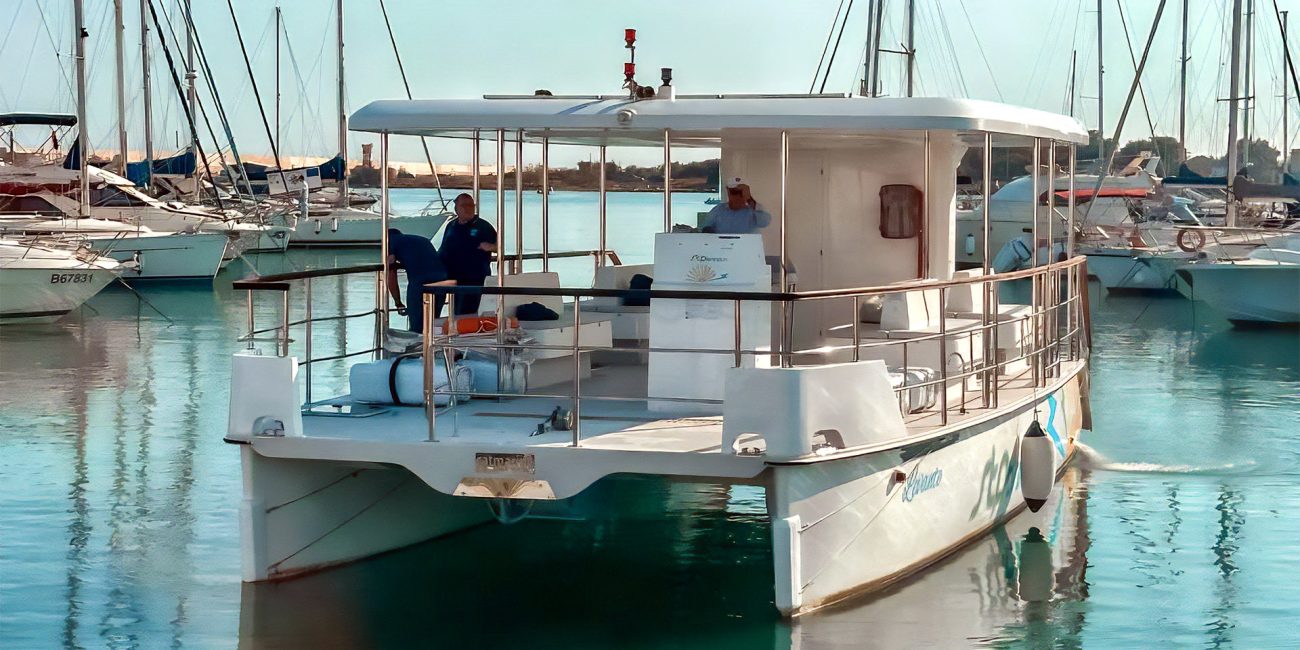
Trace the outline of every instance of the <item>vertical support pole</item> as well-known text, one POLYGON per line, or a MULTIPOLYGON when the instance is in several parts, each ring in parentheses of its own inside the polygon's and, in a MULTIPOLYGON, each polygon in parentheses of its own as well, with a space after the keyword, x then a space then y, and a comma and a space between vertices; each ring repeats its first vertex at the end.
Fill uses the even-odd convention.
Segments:
MULTIPOLYGON (((985 361, 986 369, 992 359, 993 371, 992 376, 986 371, 983 376, 983 406, 988 409, 993 403, 991 393, 996 391, 997 377, 1000 371, 998 364, 998 349, 995 343, 990 346, 988 337, 990 320, 994 323, 992 329, 995 341, 1000 317, 1000 310, 995 298, 993 283, 986 281, 982 285, 983 302, 982 319, 985 335, 985 361)), ((992 134, 986 131, 983 135, 982 180, 982 276, 988 277, 991 270, 991 252, 989 236, 991 226, 989 201, 992 190, 992 134)))
POLYGON ((286 357, 289 353, 289 292, 286 290, 281 293, 282 320, 280 328, 278 352, 280 357, 286 357))
POLYGON ((861 343, 860 330, 860 322, 861 318, 860 314, 861 304, 860 300, 861 296, 855 295, 852 302, 852 338, 853 348, 851 357, 853 362, 858 362, 860 359, 860 347, 861 343))
POLYGON ((549 271, 549 194, 550 190, 549 179, 549 137, 542 137, 541 201, 541 242, 542 268, 543 272, 549 271))
POLYGON ((923 136, 923 156, 922 203, 921 218, 918 230, 918 258, 917 279, 923 279, 930 277, 929 267, 929 173, 931 162, 931 144, 930 131, 926 130, 923 136))
POLYGON ((246 349, 251 351, 255 349, 255 344, 253 340, 255 329, 255 322, 254 305, 253 290, 248 290, 246 299, 247 319, 247 344, 246 349))
POLYGON ((1069 146, 1069 158, 1068 217, 1066 251, 1066 258, 1073 258, 1076 241, 1076 216, 1077 200, 1075 195, 1076 185, 1076 169, 1077 157, 1076 144, 1072 143, 1069 146))
POLYGON ((574 321, 572 345, 572 350, 574 358, 574 391, 572 411, 573 419, 572 437, 571 446, 576 447, 580 446, 581 436, 580 430, 581 422, 581 380, 582 360, 579 334, 581 329, 580 300, 575 295, 574 302, 574 321))
POLYGON ((598 248, 598 266, 605 266, 607 254, 607 150, 606 145, 602 144, 599 148, 599 161, 600 165, 598 193, 599 237, 598 248))
POLYGON ((1032 205, 1031 248, 1032 253, 1031 260, 1031 268, 1038 267, 1039 225, 1039 206, 1041 190, 1040 178, 1041 174, 1041 140, 1037 137, 1032 138, 1033 148, 1031 157, 1032 179, 1032 190, 1033 194, 1032 205))
MULTIPOLYGON (((275 67, 274 82, 275 86, 274 93, 274 145, 277 153, 280 149, 280 140, 281 120, 280 113, 282 97, 280 79, 281 68, 280 59, 280 45, 282 14, 279 4, 275 8, 275 52, 274 63, 275 67)), ((190 68, 194 68, 191 63, 190 68)))
POLYGON ((472 141, 471 161, 472 173, 472 192, 476 210, 478 209, 481 203, 480 198, 481 193, 480 164, 480 145, 481 141, 480 130, 476 128, 473 130, 472 141))
POLYGON ((1056 157, 1055 152, 1056 144, 1054 139, 1048 139, 1047 182, 1047 207, 1046 230, 1048 265, 1053 262, 1054 236, 1054 228, 1056 200, 1055 172, 1056 166, 1056 157))
MULTIPOLYGON (((939 394, 941 413, 941 425, 948 425, 948 378, 947 329, 945 312, 941 307, 939 317, 939 366, 941 383, 939 394)), ((941 287, 939 291, 939 305, 946 305, 947 287, 941 287)))
POLYGON ((496 138, 496 220, 495 224, 496 236, 496 273, 498 277, 504 276, 506 267, 506 256, 504 248, 505 190, 504 170, 505 166, 505 129, 497 129, 496 138))
POLYGON ((437 442, 435 427, 436 406, 434 399, 434 386, 435 358, 432 341, 434 329, 432 323, 434 317, 433 310, 433 304, 434 296, 424 292, 421 297, 424 317, 424 330, 422 338, 422 355, 424 375, 424 401, 427 426, 427 442, 437 442))
POLYGON ((312 341, 313 328, 312 289, 312 279, 308 276, 304 281, 304 367, 305 397, 308 404, 312 403, 312 375, 311 370, 313 350, 312 341))
POLYGON ((664 170, 664 232, 671 232, 672 223, 671 204, 671 153, 670 130, 665 128, 663 136, 664 170))
MULTIPOLYGON (((787 271, 787 257, 788 253, 787 240, 788 177, 789 151, 789 131, 782 130, 780 137, 780 202, 779 225, 780 263, 779 274, 780 291, 783 295, 788 290, 787 271)), ((781 301, 780 361, 782 367, 791 367, 790 353, 792 333, 790 323, 790 302, 784 299, 781 301)))
MULTIPOLYGON (((379 309, 376 336, 378 343, 377 347, 382 348, 385 342, 386 332, 389 325, 389 301, 386 295, 386 281, 389 271, 389 241, 388 234, 391 203, 389 180, 389 134, 384 132, 380 134, 380 174, 381 258, 382 270, 376 289, 377 293, 376 300, 379 309)), ((408 306, 409 310, 415 306, 408 306)))
POLYGON ((742 325, 741 321, 742 315, 742 304, 740 299, 736 299, 733 304, 734 310, 734 362, 736 368, 740 368, 742 364, 742 325))
POLYGON ((515 151, 515 241, 515 264, 514 273, 523 273, 524 241, 523 229, 524 217, 523 204, 524 200, 523 187, 523 151, 524 131, 521 129, 516 132, 517 139, 515 151))

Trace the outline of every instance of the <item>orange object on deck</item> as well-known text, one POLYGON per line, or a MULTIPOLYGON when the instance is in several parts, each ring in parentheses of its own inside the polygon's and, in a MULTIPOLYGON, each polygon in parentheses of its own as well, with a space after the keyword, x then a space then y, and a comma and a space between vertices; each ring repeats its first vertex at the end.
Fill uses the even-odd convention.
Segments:
MULTIPOLYGON (((496 316, 467 316, 459 316, 456 320, 456 334, 461 335, 491 332, 495 332, 498 324, 496 316)), ((516 318, 510 317, 507 322, 509 328, 518 328, 518 322, 516 318)), ((442 333, 446 335, 449 331, 448 322, 452 319, 448 318, 443 320, 442 333)))

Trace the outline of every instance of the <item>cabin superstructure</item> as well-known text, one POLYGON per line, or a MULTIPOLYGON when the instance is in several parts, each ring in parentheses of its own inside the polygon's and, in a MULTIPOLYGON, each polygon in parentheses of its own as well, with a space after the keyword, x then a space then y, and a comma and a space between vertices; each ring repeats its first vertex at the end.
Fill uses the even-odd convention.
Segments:
MULTIPOLYGON (((248 351, 235 355, 229 440, 243 446, 246 497, 242 514, 245 580, 281 578, 438 536, 539 503, 568 500, 595 482, 633 473, 765 488, 767 494, 779 610, 792 615, 897 579, 935 560, 1027 505, 1041 504, 1086 422, 1087 322, 1082 259, 1034 259, 1024 271, 955 270, 956 167, 970 149, 982 150, 987 185, 990 151, 997 146, 1032 146, 1073 169, 1074 147, 1087 136, 1073 118, 970 100, 857 98, 830 96, 677 96, 671 99, 532 97, 374 102, 351 116, 351 129, 379 134, 380 167, 387 168, 390 136, 464 137, 473 143, 476 192, 496 192, 498 252, 485 286, 425 286, 425 328, 418 339, 387 334, 402 323, 381 293, 375 297, 373 360, 352 365, 347 395, 312 397, 311 312, 291 324, 288 294, 299 280, 309 297, 312 278, 349 270, 310 272, 238 282, 238 290, 284 293, 281 324, 258 330, 250 308, 248 351), (546 191, 539 218, 528 220, 542 251, 527 254, 519 237, 510 251, 503 232, 525 233, 524 209, 505 214, 506 192, 523 193, 498 174, 487 187, 477 175, 479 143, 495 143, 497 170, 503 170, 507 148, 541 145, 544 177, 550 145, 586 145, 600 153, 597 250, 551 251, 546 191), (608 212, 603 171, 610 146, 658 146, 665 158, 663 224, 644 246, 654 254, 651 264, 621 265, 608 246, 608 212), (720 149, 722 178, 741 176, 773 218, 758 233, 700 233, 695 214, 672 213, 671 152, 688 146, 720 149), (596 262, 592 286, 564 286, 549 260, 587 254, 596 262), (481 293, 480 313, 454 317, 434 312, 436 294, 451 303, 481 293), (556 318, 529 321, 520 306, 544 305, 556 318), (650 289, 633 285, 635 275, 654 279, 650 289), (542 269, 524 272, 525 262, 538 259, 542 269)), ((1046 208, 1073 216, 1073 200, 1046 208)), ((387 242, 380 264, 356 272, 386 272, 387 242)))

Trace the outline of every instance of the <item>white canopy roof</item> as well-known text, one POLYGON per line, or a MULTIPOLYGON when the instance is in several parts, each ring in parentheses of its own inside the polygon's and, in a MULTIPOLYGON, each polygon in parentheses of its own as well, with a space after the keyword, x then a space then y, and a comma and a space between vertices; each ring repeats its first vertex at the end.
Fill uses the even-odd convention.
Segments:
POLYGON ((663 129, 671 129, 675 143, 715 146, 725 131, 741 130, 801 131, 850 135, 896 131, 951 131, 970 134, 985 133, 1045 138, 1086 144, 1088 132, 1077 120, 1063 115, 986 101, 945 98, 883 98, 804 96, 680 97, 676 100, 581 97, 525 97, 512 98, 413 100, 378 100, 353 113, 349 123, 351 130, 422 136, 467 137, 476 129, 487 131, 505 129, 510 140, 521 129, 528 140, 546 136, 563 143, 632 145, 662 142, 663 129))

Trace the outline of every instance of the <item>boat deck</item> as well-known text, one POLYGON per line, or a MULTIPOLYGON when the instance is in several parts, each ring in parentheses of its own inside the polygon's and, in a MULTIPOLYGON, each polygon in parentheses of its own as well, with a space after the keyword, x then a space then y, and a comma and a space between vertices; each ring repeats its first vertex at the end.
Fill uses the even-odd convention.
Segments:
MULTIPOLYGON (((614 365, 594 368, 590 379, 583 380, 583 400, 581 406, 581 448, 591 450, 701 454, 715 454, 732 457, 736 454, 722 454, 721 443, 723 424, 720 405, 673 404, 670 413, 653 407, 645 397, 644 366, 614 365), (618 400, 588 399, 598 397, 626 397, 618 400)), ((538 436, 537 425, 547 420, 555 407, 572 408, 573 398, 522 396, 510 398, 477 398, 437 410, 434 431, 439 443, 462 444, 481 449, 564 448, 572 446, 573 432, 549 429, 538 436)), ((423 406, 389 406, 359 407, 352 416, 338 416, 334 407, 322 405, 303 413, 304 438, 404 444, 429 440, 429 430, 423 406)), ((938 402, 932 409, 904 416, 909 439, 986 417, 1045 390, 1035 388, 1029 371, 1000 378, 999 409, 983 408, 978 390, 967 390, 964 396, 959 382, 954 381, 948 392, 948 423, 942 423, 938 402)), ((765 445, 760 437, 741 438, 740 447, 750 449, 752 454, 761 454, 765 445)), ((569 383, 540 389, 549 394, 562 393, 569 383)), ((1072 374, 1068 362, 1061 368, 1064 375, 1072 374)), ((348 404, 345 397, 326 404, 348 404)))

